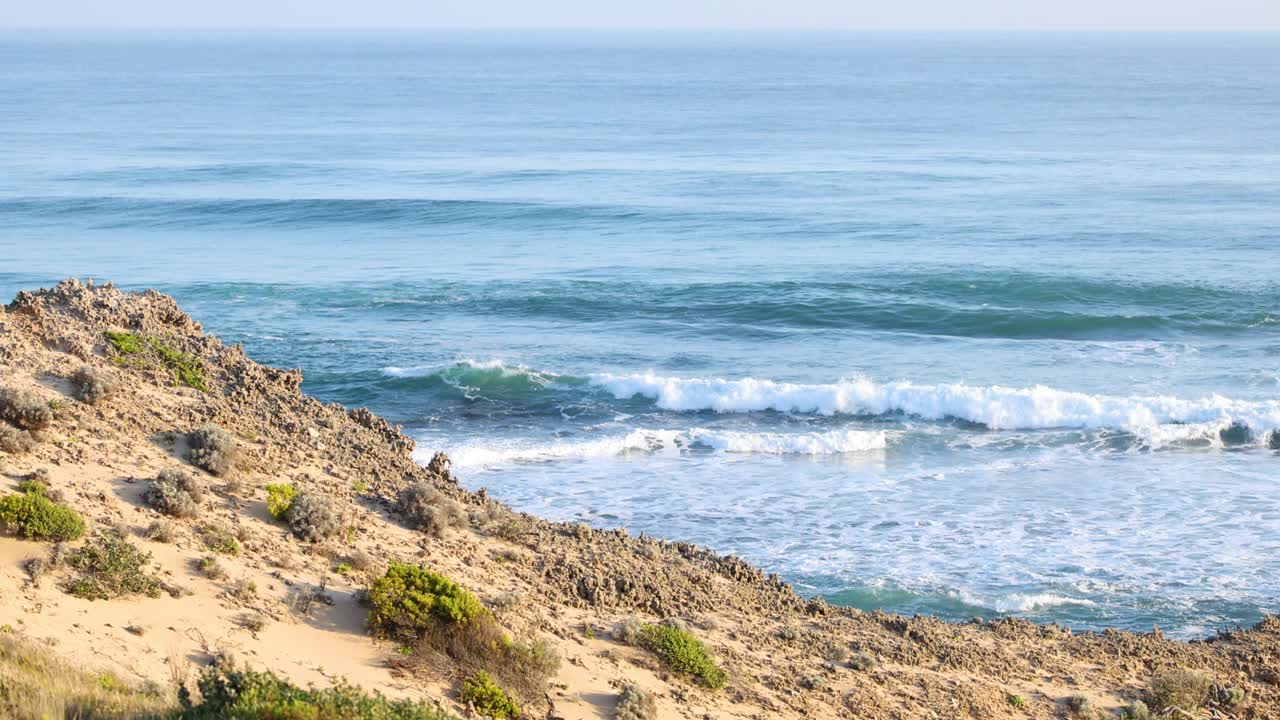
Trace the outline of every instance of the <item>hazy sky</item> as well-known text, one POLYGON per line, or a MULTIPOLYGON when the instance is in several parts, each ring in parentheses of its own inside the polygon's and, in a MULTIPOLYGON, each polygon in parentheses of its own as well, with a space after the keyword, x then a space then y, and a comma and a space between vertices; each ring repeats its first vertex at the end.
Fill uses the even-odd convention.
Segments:
POLYGON ((175 0, 1 0, 0 27, 162 27, 237 28, 289 27, 312 28, 701 28, 1012 29, 1175 30, 1280 30, 1280 0, 630 0, 292 0, 222 0, 190 2, 175 0))

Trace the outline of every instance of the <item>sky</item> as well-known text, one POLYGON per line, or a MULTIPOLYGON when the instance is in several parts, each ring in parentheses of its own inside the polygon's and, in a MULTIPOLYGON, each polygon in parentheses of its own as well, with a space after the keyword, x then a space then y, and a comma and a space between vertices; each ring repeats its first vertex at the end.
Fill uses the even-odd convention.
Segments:
POLYGON ((631 2, 612 0, 217 0, 213 2, 185 2, 177 0, 1 0, 0 27, 117 28, 312 28, 316 29, 423 28, 762 29, 1029 30, 1206 31, 1235 30, 1280 30, 1280 0, 637 0, 631 2))

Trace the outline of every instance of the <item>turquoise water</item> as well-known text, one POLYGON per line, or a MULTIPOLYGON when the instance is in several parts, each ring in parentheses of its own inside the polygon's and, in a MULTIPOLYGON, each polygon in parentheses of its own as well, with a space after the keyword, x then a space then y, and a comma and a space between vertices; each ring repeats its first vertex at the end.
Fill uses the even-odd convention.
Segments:
POLYGON ((960 618, 1013 614, 1085 628, 1120 626, 1196 636, 1280 610, 1280 458, 1271 447, 1280 419, 1280 43, 1276 35, 442 34, 77 35, 0 34, 0 292, 78 275, 171 292, 211 330, 270 364, 304 367, 307 391, 327 400, 368 406, 405 424, 424 452, 449 450, 463 481, 534 513, 702 542, 779 572, 803 592, 855 605, 960 618))

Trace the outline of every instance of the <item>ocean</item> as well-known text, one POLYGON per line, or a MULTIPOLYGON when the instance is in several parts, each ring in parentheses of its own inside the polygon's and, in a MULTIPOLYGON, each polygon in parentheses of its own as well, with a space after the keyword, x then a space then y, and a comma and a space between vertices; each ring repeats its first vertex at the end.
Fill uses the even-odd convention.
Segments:
POLYGON ((76 276, 171 293, 209 330, 267 364, 303 368, 307 393, 385 414, 418 439, 420 458, 445 449, 462 483, 541 516, 698 542, 777 572, 801 592, 851 606, 960 619, 1013 615, 1085 629, 1121 627, 1197 638, 1280 610, 1280 39, 1277 35, 718 33, 7 33, 0 35, 0 282, 2 295, 76 276))

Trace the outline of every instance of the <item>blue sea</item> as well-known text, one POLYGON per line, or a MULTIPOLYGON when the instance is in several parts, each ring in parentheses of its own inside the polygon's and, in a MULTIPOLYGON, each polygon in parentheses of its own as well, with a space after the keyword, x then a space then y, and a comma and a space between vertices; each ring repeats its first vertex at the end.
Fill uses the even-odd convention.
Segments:
POLYGON ((419 440, 420 457, 447 450, 463 483, 535 514, 704 543, 779 573, 803 593, 854 606, 960 618, 1014 615, 1086 629, 1122 627, 1197 637, 1278 611, 1280 607, 1280 364, 1280 35, 692 33, 77 34, 10 31, 0 36, 0 285, 3 296, 72 275, 171 293, 210 330, 268 364, 303 368, 307 393, 388 415, 419 440))

